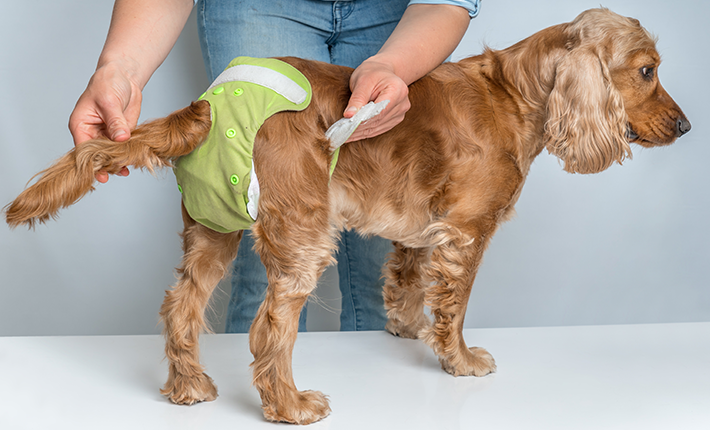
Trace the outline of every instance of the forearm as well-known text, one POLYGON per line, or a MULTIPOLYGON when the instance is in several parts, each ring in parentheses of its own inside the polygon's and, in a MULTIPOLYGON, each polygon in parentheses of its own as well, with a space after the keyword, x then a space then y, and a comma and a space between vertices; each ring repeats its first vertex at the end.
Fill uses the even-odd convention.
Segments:
POLYGON ((408 85, 422 77, 443 62, 455 49, 463 37, 469 25, 470 18, 467 10, 458 6, 444 5, 415 4, 408 7, 399 23, 387 41, 376 55, 365 61, 386 64, 400 78, 408 85))
POLYGON ((141 90, 155 71, 162 63, 170 52, 187 20, 193 5, 193 0, 116 0, 107 38, 98 62, 97 69, 110 65, 114 65, 121 69, 141 90))

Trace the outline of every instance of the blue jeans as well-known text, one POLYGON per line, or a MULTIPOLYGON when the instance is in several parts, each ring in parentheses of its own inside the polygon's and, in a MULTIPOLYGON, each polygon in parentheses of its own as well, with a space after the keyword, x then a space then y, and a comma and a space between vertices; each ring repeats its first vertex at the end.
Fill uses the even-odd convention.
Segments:
MULTIPOLYGON (((354 67, 377 52, 392 32, 405 10, 408 0, 364 0, 342 1, 300 0, 199 0, 197 7, 198 27, 202 52, 209 77, 212 81, 233 58, 240 55, 258 57, 293 56, 354 67)), ((392 248, 391 242, 378 237, 366 239, 349 230, 341 234, 337 256, 340 289, 342 294, 341 330, 382 330, 386 322, 382 293, 381 267, 392 248)), ((226 333, 248 332, 257 311, 265 296, 267 281, 265 268, 253 250, 253 237, 246 231, 240 245, 232 276, 232 290, 227 316, 226 333)), ((299 330, 305 332, 306 310, 305 306, 299 321, 299 330)))

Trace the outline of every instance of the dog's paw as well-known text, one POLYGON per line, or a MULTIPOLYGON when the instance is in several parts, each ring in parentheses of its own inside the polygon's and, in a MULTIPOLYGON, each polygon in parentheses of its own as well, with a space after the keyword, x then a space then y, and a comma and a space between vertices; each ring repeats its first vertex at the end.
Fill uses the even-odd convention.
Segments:
POLYGON ((407 324, 401 321, 393 319, 388 319, 385 328, 385 330, 394 335, 399 337, 413 339, 418 339, 421 331, 431 325, 431 321, 422 313, 420 317, 415 323, 407 324))
POLYGON ((328 416, 331 410, 326 396, 320 391, 307 391, 295 392, 293 396, 288 396, 277 400, 277 402, 262 406, 265 418, 270 421, 275 422, 284 422, 303 425, 316 422, 328 416))
POLYGON ((412 339, 418 339, 419 329, 413 328, 402 323, 398 321, 392 320, 391 319, 386 322, 385 330, 395 336, 412 339))
POLYGON ((443 358, 439 358, 443 370, 455 376, 483 376, 495 372, 497 368, 493 356, 484 349, 479 347, 473 347, 463 350, 463 354, 458 354, 448 359, 443 358))
POLYGON ((204 373, 196 377, 189 377, 178 374, 170 378, 161 391, 170 401, 176 404, 189 405, 205 401, 214 401, 217 397, 217 389, 212 379, 204 373))

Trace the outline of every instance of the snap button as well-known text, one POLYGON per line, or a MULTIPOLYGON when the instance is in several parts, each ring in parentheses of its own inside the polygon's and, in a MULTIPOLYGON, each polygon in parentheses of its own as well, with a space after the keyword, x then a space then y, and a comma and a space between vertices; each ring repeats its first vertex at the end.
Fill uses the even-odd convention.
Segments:
POLYGON ((213 92, 214 95, 216 95, 220 94, 225 91, 224 87, 217 87, 213 92))
POLYGON ((235 129, 231 128, 230 128, 226 130, 225 134, 227 138, 234 138, 236 135, 237 134, 235 129))
POLYGON ((242 88, 238 88, 232 93, 236 96, 241 96, 243 94, 244 90, 242 88))
POLYGON ((237 185, 239 182, 239 177, 236 175, 231 175, 230 178, 230 183, 233 185, 237 185))

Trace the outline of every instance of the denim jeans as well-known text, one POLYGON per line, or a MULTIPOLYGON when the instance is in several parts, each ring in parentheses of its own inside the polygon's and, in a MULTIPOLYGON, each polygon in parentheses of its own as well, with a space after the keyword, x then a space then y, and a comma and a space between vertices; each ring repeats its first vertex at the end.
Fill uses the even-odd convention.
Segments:
POLYGON ((408 0, 363 0, 341 1, 299 0, 199 0, 197 7, 198 28, 203 56, 209 77, 213 80, 233 58, 240 55, 258 57, 293 56, 337 64, 355 68, 363 61, 377 52, 389 36, 406 9, 408 0))
MULTIPOLYGON (((256 57, 294 56, 354 67, 377 52, 392 32, 405 10, 408 0, 362 0, 342 1, 300 0, 200 0, 197 5, 198 28, 203 56, 209 77, 212 81, 234 57, 242 55, 256 57)), ((381 267, 392 248, 391 242, 378 237, 365 239, 353 232, 347 231, 341 234, 337 256, 340 289, 342 294, 340 330, 382 330, 386 322, 382 293, 381 267)), ((267 284, 266 270, 253 250, 253 238, 247 231, 242 239, 233 269, 232 290, 227 316, 226 333, 247 332, 265 295, 267 284)), ((305 331, 306 312, 305 306, 299 321, 299 331, 305 331)))

